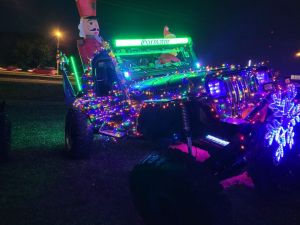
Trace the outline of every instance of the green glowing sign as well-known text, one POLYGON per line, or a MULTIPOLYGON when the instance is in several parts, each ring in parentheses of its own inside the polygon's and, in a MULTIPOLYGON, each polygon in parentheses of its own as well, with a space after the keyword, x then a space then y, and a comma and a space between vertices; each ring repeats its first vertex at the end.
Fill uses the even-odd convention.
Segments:
POLYGON ((191 39, 187 37, 183 37, 185 38, 170 38, 152 39, 134 39, 120 40, 116 40, 115 42, 115 46, 118 47, 124 47, 143 46, 157 46, 170 45, 187 44, 191 42, 191 39))
POLYGON ((72 56, 71 55, 70 59, 72 66, 76 81, 78 89, 78 91, 82 91, 81 83, 80 80, 77 68, 74 57, 72 56))

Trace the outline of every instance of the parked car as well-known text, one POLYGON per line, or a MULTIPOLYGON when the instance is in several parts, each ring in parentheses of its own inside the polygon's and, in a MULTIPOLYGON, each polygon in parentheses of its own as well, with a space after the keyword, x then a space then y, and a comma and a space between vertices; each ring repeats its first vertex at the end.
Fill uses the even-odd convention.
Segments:
POLYGON ((53 75, 56 75, 57 74, 57 70, 53 67, 37 67, 39 68, 35 68, 27 71, 29 72, 37 74, 53 75))
POLYGON ((22 69, 15 66, 8 66, 6 67, 2 67, 1 70, 12 71, 22 71, 22 69))

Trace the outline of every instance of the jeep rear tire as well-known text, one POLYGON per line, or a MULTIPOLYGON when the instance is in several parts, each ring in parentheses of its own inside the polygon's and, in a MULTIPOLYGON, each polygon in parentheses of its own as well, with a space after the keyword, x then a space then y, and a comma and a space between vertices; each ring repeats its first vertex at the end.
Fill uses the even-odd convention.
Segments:
POLYGON ((133 169, 130 176, 130 186, 134 201, 136 206, 147 225, 164 225, 168 224, 177 225, 203 225, 232 224, 231 211, 231 206, 226 196, 222 193, 222 189, 219 184, 204 166, 196 162, 183 153, 169 152, 167 154, 161 155, 154 153, 150 155, 133 169))
POLYGON ((68 153, 72 158, 79 159, 89 158, 92 147, 93 139, 93 130, 89 120, 88 116, 79 110, 72 108, 67 111, 65 126, 65 147, 68 153))

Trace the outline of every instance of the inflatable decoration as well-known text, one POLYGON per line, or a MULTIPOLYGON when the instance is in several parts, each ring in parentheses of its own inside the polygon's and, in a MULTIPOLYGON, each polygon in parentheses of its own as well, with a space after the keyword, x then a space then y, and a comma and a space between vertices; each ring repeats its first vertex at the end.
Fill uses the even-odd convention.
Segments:
POLYGON ((84 70, 88 67, 90 60, 94 55, 97 52, 103 47, 103 40, 99 34, 100 33, 99 24, 96 17, 96 0, 76 0, 78 11, 81 18, 78 28, 80 32, 79 35, 82 39, 78 40, 77 47, 78 45, 78 50, 80 54, 84 70))
MULTIPOLYGON (((160 56, 159 61, 161 64, 165 64, 175 62, 180 62, 180 61, 177 57, 176 58, 178 49, 174 49, 168 53, 164 54, 163 54, 160 56)), ((165 26, 164 29, 163 34, 165 39, 176 38, 176 35, 170 32, 168 26, 165 26)))

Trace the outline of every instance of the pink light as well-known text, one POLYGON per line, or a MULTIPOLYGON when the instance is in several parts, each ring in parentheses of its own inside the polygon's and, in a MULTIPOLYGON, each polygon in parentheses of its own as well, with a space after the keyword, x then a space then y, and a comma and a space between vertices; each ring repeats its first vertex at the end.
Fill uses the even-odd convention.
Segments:
POLYGON ((246 140, 245 139, 244 135, 240 135, 240 140, 242 141, 246 140))
MULTIPOLYGON (((250 188, 254 188, 254 184, 252 179, 248 174, 248 172, 243 172, 242 174, 226 179, 220 182, 224 189, 227 189, 235 185, 242 185, 250 188)), ((210 156, 208 152, 204 150, 194 146, 192 146, 192 153, 198 162, 203 162, 210 158, 210 156)), ((185 153, 188 154, 188 148, 186 144, 182 143, 181 143, 177 145, 173 145, 169 146, 171 149, 180 150, 180 151, 185 153)))
MULTIPOLYGON (((208 152, 204 150, 194 146, 192 146, 192 154, 196 159, 196 161, 203 162, 210 158, 210 156, 208 152)), ((187 154, 188 154, 188 146, 186 144, 182 143, 175 145, 168 146, 172 149, 180 150, 181 151, 187 154)))
POLYGON ((240 185, 245 186, 250 188, 254 188, 254 183, 252 179, 248 174, 248 172, 243 172, 242 174, 226 179, 220 182, 224 189, 227 189, 231 187, 236 185, 240 185))

